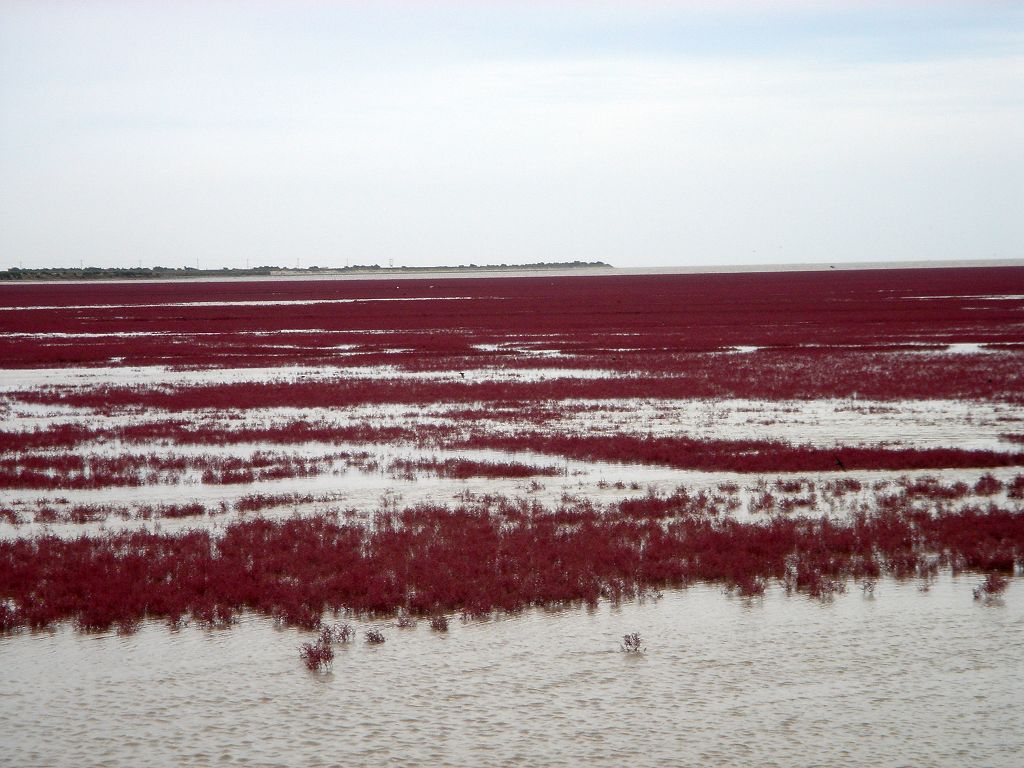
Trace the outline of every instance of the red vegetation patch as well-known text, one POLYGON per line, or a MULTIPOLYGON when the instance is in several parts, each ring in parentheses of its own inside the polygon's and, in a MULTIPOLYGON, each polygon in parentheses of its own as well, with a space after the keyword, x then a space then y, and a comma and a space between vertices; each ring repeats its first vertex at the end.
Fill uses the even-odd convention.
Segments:
POLYGON ((1012 480, 1007 483, 1007 489, 1008 497, 1012 499, 1024 499, 1024 475, 1017 475, 1012 480))
POLYGON ((138 486, 161 483, 179 484, 188 471, 201 473, 202 482, 208 484, 236 484, 295 477, 305 477, 319 474, 329 462, 278 454, 258 452, 246 458, 207 455, 191 456, 149 454, 145 455, 125 454, 109 456, 56 453, 32 454, 0 459, 0 488, 49 489, 79 489, 121 486, 138 486))
MULTIPOLYGON (((524 451, 582 460, 640 463, 710 471, 783 472, 1024 466, 1024 452, 947 449, 827 448, 757 440, 698 440, 686 437, 545 433, 539 425, 588 407, 579 400, 638 398, 957 398, 1024 403, 1023 322, 1024 268, 668 276, 548 277, 500 280, 281 282, 97 285, 84 297, 76 285, 0 285, 0 367, 160 364, 189 368, 337 364, 448 372, 448 377, 343 378, 170 386, 57 387, 5 394, 5 401, 90 408, 99 414, 136 415, 156 408, 175 415, 173 420, 123 426, 58 424, 41 430, 1 433, 0 489, 94 488, 180 482, 241 483, 317 474, 342 456, 307 459, 263 452, 248 457, 92 454, 82 446, 113 441, 182 444, 364 442, 524 451), (256 408, 337 408, 376 404, 445 404, 449 424, 398 427, 291 422, 264 427, 194 424, 194 418, 256 408), (553 367, 589 370, 595 377, 475 379, 470 370, 553 367), (943 345, 960 342, 990 345, 987 354, 945 354, 943 345), (495 414, 521 429, 509 435, 481 424, 495 414), (286 311, 268 311, 263 300, 294 302, 286 311), (724 350, 740 345, 761 348, 737 355, 724 350)), ((256 610, 290 624, 316 628, 325 609, 438 617, 460 611, 468 616, 624 596, 696 580, 716 581, 743 595, 760 595, 771 582, 821 598, 842 590, 848 578, 931 575, 941 562, 955 569, 1009 574, 1021 565, 1022 513, 993 506, 951 511, 972 489, 928 478, 904 482, 876 499, 877 511, 842 523, 775 514, 865 489, 844 477, 818 486, 789 480, 755 489, 750 508, 767 516, 745 523, 720 515, 739 501, 705 494, 629 499, 608 509, 569 500, 557 509, 493 498, 456 509, 429 506, 381 513, 367 526, 341 522, 338 514, 286 520, 243 519, 218 532, 120 532, 62 540, 47 534, 0 542, 0 632, 70 620, 83 630, 132 629, 146 616, 227 626, 239 610, 256 610)), ((555 468, 458 460, 405 463, 397 471, 430 471, 452 477, 529 477, 555 468)), ((110 510, 61 500, 37 505, 36 522, 93 521, 110 510)), ((1024 498, 1024 475, 1005 484, 988 475, 973 487, 975 495, 1024 498)), ((309 497, 249 495, 237 503, 240 512, 303 502, 309 497)), ((140 515, 183 517, 207 513, 200 503, 159 505, 140 515)), ((306 657, 322 668, 335 640, 322 636, 306 657)))
POLYGON ((453 447, 488 448, 509 451, 532 451, 583 460, 654 464, 686 469, 745 472, 793 472, 878 469, 903 470, 1016 466, 1024 465, 1024 453, 944 448, 916 449, 910 448, 898 449, 851 447, 823 448, 811 446, 798 446, 776 441, 738 440, 702 440, 685 437, 643 437, 621 434, 597 435, 547 434, 532 432, 502 434, 479 432, 449 441, 453 447))
POLYGON ((168 518, 172 519, 177 518, 196 517, 206 514, 206 509, 204 505, 197 502, 185 504, 162 504, 155 507, 144 507, 139 510, 139 516, 150 516, 160 518, 168 518))
POLYGON ((310 494, 285 493, 287 494, 249 494, 241 497, 235 503, 235 509, 239 512, 254 512, 269 508, 314 502, 315 497, 310 494))
POLYGON ((850 522, 777 517, 746 523, 705 513, 706 500, 681 492, 669 498, 632 499, 602 511, 585 502, 550 510, 522 501, 452 509, 426 506, 377 515, 370 527, 341 523, 331 516, 272 521, 259 518, 231 523, 219 538, 200 530, 173 535, 134 531, 63 540, 50 536, 0 541, 0 597, 7 603, 6 627, 42 627, 70 619, 83 629, 132 628, 144 617, 164 617, 175 624, 190 616, 207 624, 228 624, 237 610, 249 609, 273 616, 285 623, 316 628, 325 609, 436 615, 458 611, 477 617, 493 610, 516 611, 526 607, 615 599, 649 589, 701 580, 722 583, 744 594, 758 594, 768 580, 780 580, 787 588, 822 597, 842 589, 847 578, 875 578, 884 571, 901 577, 932 574, 940 561, 956 569, 1011 572, 1024 557, 1024 514, 991 506, 929 515, 907 505, 854 516, 850 522))
POLYGON ((712 350, 739 345, 786 347, 802 344, 876 345, 891 348, 910 342, 938 347, 958 341, 1003 344, 1023 342, 1019 300, 986 301, 986 294, 1024 294, 1024 269, 1010 267, 686 275, 556 277, 402 280, 187 283, 148 283, 92 285, 87 296, 74 284, 0 285, 0 306, 26 308, 0 312, 0 358, 7 367, 105 364, 114 357, 127 364, 254 365, 341 361, 352 362, 396 348, 408 349, 412 358, 441 357, 450 362, 509 355, 502 346, 488 353, 473 345, 501 345, 518 338, 572 354, 627 358, 623 348, 650 353, 712 350), (335 302, 296 304, 284 311, 254 303, 264 301, 335 302), (72 338, 32 334, 101 334, 72 338), (359 331, 387 331, 379 335, 359 331))
MULTIPOLYGON (((95 409, 104 412, 125 408, 159 409, 167 412, 282 407, 305 408, 336 408, 370 404, 499 403, 507 408, 521 405, 525 415, 539 403, 566 400, 732 398, 763 399, 809 399, 859 397, 886 401, 939 398, 1022 400, 1024 375, 1019 354, 926 356, 918 354, 847 352, 789 349, 745 356, 692 354, 677 359, 672 370, 643 371, 593 378, 569 377, 532 381, 510 380, 468 380, 362 377, 306 381, 243 382, 171 386, 99 386, 86 389, 57 386, 13 393, 21 402, 95 409)), ((543 411, 535 414, 540 420, 546 416, 543 411)))
MULTIPOLYGON (((101 443, 115 440, 125 443, 142 443, 157 442, 181 445, 269 444, 398 442, 414 440, 417 433, 408 428, 375 426, 368 423, 338 426, 321 421, 297 420, 269 426, 249 427, 227 427, 211 425, 176 419, 98 428, 89 428, 68 424, 55 425, 46 429, 0 432, 0 440, 7 451, 15 453, 57 448, 69 449, 88 443, 101 443)), ((333 458, 350 458, 354 464, 369 457, 369 453, 334 453, 333 458)))
MULTIPOLYGON (((746 472, 794 472, 879 469, 904 470, 1024 466, 1024 452, 935 448, 818 447, 767 440, 703 440, 685 437, 659 437, 622 434, 598 435, 555 434, 532 431, 505 433, 475 429, 465 433, 446 425, 422 424, 417 428, 377 427, 367 424, 340 426, 298 421, 267 427, 186 426, 183 421, 155 422, 109 430, 109 436, 124 441, 158 439, 180 444, 297 443, 404 443, 448 449, 493 449, 508 452, 533 452, 580 460, 652 464, 687 469, 746 472)), ((143 484, 148 476, 162 474, 173 483, 186 470, 203 471, 204 483, 240 483, 317 474, 324 470, 323 462, 295 458, 278 453, 261 452, 248 459, 207 456, 130 456, 107 458, 69 454, 43 454, 0 459, 0 487, 41 488, 69 488, 143 484)), ((432 466, 395 466, 396 471, 423 469, 451 477, 509 477, 562 474, 556 467, 531 468, 514 462, 492 464, 451 460, 432 466)), ((44 432, 8 433, 12 448, 47 440, 44 432)), ((345 461, 348 466, 362 466, 370 454, 342 452, 324 458, 345 461)), ((836 496, 850 492, 860 484, 854 480, 837 480, 836 496)), ((1011 485, 1010 495, 1023 491, 1011 485)))
POLYGON ((308 669, 312 671, 319 671, 329 666, 334 659, 333 640, 332 632, 329 628, 324 627, 316 641, 304 643, 300 648, 300 655, 308 669))
POLYGON ((0 508, 0 521, 8 524, 16 526, 21 524, 22 520, 15 510, 8 508, 0 508))
POLYGON ((978 600, 984 598, 991 598, 1002 594, 1007 588, 1009 581, 1005 576, 997 573, 990 573, 982 583, 973 590, 974 599, 978 600))
POLYGON ((903 479, 898 483, 905 495, 909 498, 923 498, 948 501, 962 499, 970 493, 970 487, 965 483, 957 481, 949 485, 944 485, 936 477, 924 476, 913 480, 903 479))
POLYGON ((975 494, 981 496, 991 496, 1000 492, 1003 488, 1003 483, 988 472, 980 478, 975 484, 974 489, 975 494))
POLYGON ((413 478, 420 472, 431 473, 441 477, 460 479, 466 479, 474 477, 493 478, 524 478, 538 476, 557 476, 566 474, 563 468, 551 466, 535 466, 513 461, 500 462, 463 459, 424 459, 420 460, 395 460, 389 467, 390 472, 413 478))

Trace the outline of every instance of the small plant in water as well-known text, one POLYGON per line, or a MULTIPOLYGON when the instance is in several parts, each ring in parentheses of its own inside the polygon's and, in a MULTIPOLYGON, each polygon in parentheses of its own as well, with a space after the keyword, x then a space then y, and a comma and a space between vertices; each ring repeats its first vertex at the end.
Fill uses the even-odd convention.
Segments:
POLYGON ((877 583, 874 579, 865 579, 861 584, 861 590, 865 596, 873 597, 877 583))
POLYGON ((351 642, 355 635, 355 631, 353 627, 347 623, 338 624, 325 630, 329 635, 331 642, 335 644, 345 644, 351 642))
POLYGON ((19 613, 14 606, 9 605, 5 602, 0 601, 0 634, 12 632, 19 627, 20 623, 19 613))
POLYGON ((642 646, 642 640, 639 633, 635 632, 624 635, 622 643, 620 647, 623 652, 635 654, 640 654, 645 652, 646 648, 642 646))
POLYGON ((382 632, 376 629, 372 629, 367 631, 365 635, 367 643, 375 645, 384 643, 386 639, 382 632))
POLYGON ((996 596, 1004 592, 1008 585, 1008 580, 1006 577, 996 573, 990 573, 982 583, 973 589, 973 595, 975 600, 988 599, 996 596))
POLYGON ((431 618, 430 622, 430 626, 432 630, 440 632, 447 632, 449 628, 449 623, 447 617, 443 615, 439 615, 431 618))
POLYGON ((320 635, 316 641, 304 643, 300 648, 300 655, 308 669, 312 671, 320 671, 330 666, 334 656, 332 644, 332 630, 326 627, 321 630, 320 635))
POLYGON ((396 621, 396 626, 399 628, 413 628, 416 624, 415 619, 407 614, 400 614, 396 621))

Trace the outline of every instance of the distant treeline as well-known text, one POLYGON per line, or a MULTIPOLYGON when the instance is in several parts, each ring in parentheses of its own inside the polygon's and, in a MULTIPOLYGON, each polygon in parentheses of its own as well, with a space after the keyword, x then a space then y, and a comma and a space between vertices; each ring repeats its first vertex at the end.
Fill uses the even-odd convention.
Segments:
POLYGON ((251 268, 200 269, 189 267, 179 268, 158 266, 150 267, 111 268, 93 267, 71 268, 24 268, 14 267, 0 272, 0 281, 51 280, 140 279, 165 279, 207 277, 251 277, 285 275, 325 275, 371 273, 395 273, 552 270, 596 268, 612 268, 609 264, 600 261, 588 262, 577 261, 567 262, 542 262, 520 265, 516 264, 439 266, 420 267, 416 266, 384 267, 377 264, 326 268, 315 266, 304 268, 291 268, 275 266, 262 266, 251 268))

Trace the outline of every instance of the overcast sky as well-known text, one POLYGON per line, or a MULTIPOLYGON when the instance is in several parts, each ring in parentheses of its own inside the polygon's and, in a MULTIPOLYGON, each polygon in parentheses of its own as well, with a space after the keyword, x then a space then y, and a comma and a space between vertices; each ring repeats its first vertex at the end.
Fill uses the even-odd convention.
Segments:
POLYGON ((192 266, 511 263, 580 260, 639 266, 1024 257, 1024 2, 649 0, 326 2, 65 2, 0 0, 0 266, 143 265, 192 266))

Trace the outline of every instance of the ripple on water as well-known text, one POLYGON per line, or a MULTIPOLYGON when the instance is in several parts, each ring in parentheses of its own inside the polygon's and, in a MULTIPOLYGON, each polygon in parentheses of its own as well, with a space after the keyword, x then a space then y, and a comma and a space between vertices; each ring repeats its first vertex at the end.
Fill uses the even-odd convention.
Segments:
POLYGON ((771 589, 763 599, 744 601, 707 586, 667 592, 661 600, 588 610, 536 611, 492 622, 453 623, 449 635, 431 632, 426 621, 402 632, 386 625, 387 644, 340 646, 330 675, 307 673, 296 653, 306 634, 248 615, 230 630, 170 629, 149 623, 134 636, 78 635, 69 629, 0 639, 0 721, 7 757, 19 765, 131 764, 142 754, 153 764, 333 765, 388 761, 440 765, 766 765, 899 763, 1015 765, 1024 749, 1024 716, 1016 704, 1024 624, 1024 591, 1014 582, 1000 605, 979 605, 970 595, 977 578, 944 576, 924 595, 913 584, 881 580, 872 599, 855 590, 824 604, 771 589), (619 652, 621 636, 638 630, 648 650, 640 656, 619 652))

